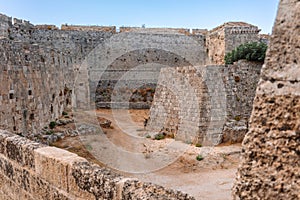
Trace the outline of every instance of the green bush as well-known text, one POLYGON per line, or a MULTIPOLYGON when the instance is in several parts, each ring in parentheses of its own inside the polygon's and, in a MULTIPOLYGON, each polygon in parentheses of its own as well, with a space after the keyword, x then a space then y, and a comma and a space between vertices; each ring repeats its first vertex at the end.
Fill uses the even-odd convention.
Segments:
POLYGON ((55 121, 51 121, 49 124, 49 128, 52 129, 54 129, 56 125, 56 122, 55 121))
POLYGON ((163 133, 159 133, 157 134, 156 134, 154 138, 156 139, 154 140, 161 140, 165 138, 165 135, 163 133))
POLYGON ((237 121, 240 121, 241 120, 241 116, 235 116, 235 118, 233 118, 237 121))
POLYGON ((201 146, 202 148, 202 144, 198 143, 196 144, 195 145, 195 146, 200 148, 201 146))
POLYGON ((251 42, 253 43, 249 43, 243 44, 239 46, 232 51, 226 54, 225 57, 225 64, 233 64, 233 62, 243 59, 245 59, 249 61, 257 61, 262 62, 264 61, 267 48, 267 44, 260 42, 261 43, 255 42, 251 42))
POLYGON ((54 131, 52 130, 48 130, 50 131, 46 131, 46 135, 50 135, 54 134, 54 131))
POLYGON ((200 161, 204 159, 202 155, 200 153, 198 156, 197 154, 196 160, 200 161))

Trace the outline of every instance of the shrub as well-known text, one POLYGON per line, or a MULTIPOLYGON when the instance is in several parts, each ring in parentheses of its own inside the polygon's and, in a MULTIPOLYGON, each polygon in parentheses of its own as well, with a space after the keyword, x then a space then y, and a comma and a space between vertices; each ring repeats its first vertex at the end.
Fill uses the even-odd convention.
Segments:
POLYGON ((52 129, 54 129, 56 125, 56 122, 55 121, 51 121, 49 124, 49 128, 52 129))
POLYGON ((156 134, 154 138, 156 139, 154 140, 160 140, 165 138, 165 135, 163 133, 159 133, 157 134, 156 134))
POLYGON ((196 160, 200 161, 204 159, 202 155, 200 153, 198 156, 197 154, 196 160))
POLYGON ((235 118, 233 118, 237 121, 240 121, 241 119, 241 117, 239 116, 235 116, 235 118))
POLYGON ((225 57, 225 64, 233 64, 233 62, 243 59, 245 59, 249 61, 257 61, 262 62, 264 61, 267 48, 267 44, 260 42, 261 43, 255 42, 251 42, 253 43, 249 43, 243 44, 239 46, 232 51, 226 54, 225 57))
POLYGON ((199 143, 195 144, 196 147, 201 147, 203 146, 199 143))
POLYGON ((46 135, 50 135, 54 134, 54 131, 52 130, 48 130, 50 131, 46 131, 46 135))
POLYGON ((64 116, 68 115, 68 113, 64 111, 62 113, 63 117, 64 116))

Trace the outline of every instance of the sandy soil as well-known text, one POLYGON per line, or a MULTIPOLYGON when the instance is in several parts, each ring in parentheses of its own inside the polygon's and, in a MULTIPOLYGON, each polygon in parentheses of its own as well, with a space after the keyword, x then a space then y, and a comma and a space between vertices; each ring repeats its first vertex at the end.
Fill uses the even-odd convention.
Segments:
POLYGON ((77 114, 77 127, 91 127, 96 126, 97 120, 92 120, 98 116, 112 121, 111 128, 103 128, 100 134, 87 134, 83 137, 81 136, 65 138, 53 144, 53 145, 70 151, 76 153, 94 163, 111 168, 125 176, 138 178, 143 181, 151 182, 188 193, 198 199, 216 199, 220 200, 231 199, 230 192, 234 179, 236 170, 239 162, 240 145, 225 145, 214 147, 198 147, 171 139, 157 140, 146 138, 147 133, 143 129, 143 120, 149 115, 149 110, 113 110, 104 109, 91 112, 77 114), (200 161, 196 160, 197 155, 201 155, 204 159, 200 161))

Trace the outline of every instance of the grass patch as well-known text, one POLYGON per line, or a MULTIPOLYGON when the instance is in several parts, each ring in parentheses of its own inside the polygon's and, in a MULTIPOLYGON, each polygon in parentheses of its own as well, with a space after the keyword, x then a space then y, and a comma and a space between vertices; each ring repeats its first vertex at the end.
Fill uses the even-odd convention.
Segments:
POLYGON ((154 139, 156 140, 160 140, 165 139, 165 135, 161 133, 159 133, 155 135, 154 139))
POLYGON ((85 146, 88 151, 92 151, 93 149, 91 145, 87 145, 85 146))
POLYGON ((196 156, 196 160, 199 161, 203 160, 205 158, 200 154, 196 156))
POLYGON ((201 146, 202 148, 202 144, 198 143, 196 144, 195 145, 195 146, 200 148, 201 146))

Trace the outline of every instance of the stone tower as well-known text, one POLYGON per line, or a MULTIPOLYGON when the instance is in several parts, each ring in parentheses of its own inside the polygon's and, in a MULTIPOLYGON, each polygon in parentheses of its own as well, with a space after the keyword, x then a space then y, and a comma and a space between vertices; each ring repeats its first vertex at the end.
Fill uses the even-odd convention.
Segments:
POLYGON ((256 26, 243 22, 227 22, 222 25, 215 28, 210 31, 207 36, 207 43, 209 63, 207 64, 224 64, 224 60, 225 54, 231 51, 240 45, 248 42, 252 42, 259 41, 259 35, 260 29, 256 26))

